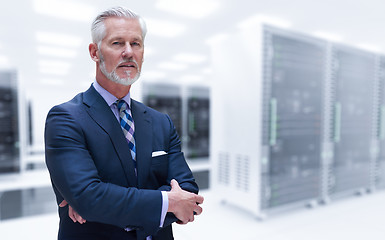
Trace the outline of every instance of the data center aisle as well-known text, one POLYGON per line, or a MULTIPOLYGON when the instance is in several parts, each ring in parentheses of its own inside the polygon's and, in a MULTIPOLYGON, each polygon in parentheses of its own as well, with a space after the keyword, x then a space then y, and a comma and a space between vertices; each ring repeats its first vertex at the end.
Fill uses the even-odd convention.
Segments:
MULTIPOLYGON (((320 206, 310 209, 296 210, 268 218, 262 222, 254 219, 251 215, 237 208, 221 204, 212 191, 201 191, 205 198, 204 209, 204 214, 197 217, 195 222, 182 226, 178 225, 174 227, 175 240, 204 240, 208 239, 235 240, 257 240, 261 239, 276 240, 341 240, 384 239, 385 233, 384 223, 385 217, 385 191, 360 197, 355 197, 334 202, 326 206, 320 206)), ((58 219, 55 213, 33 217, 29 217, 16 220, 8 220, 0 222, 0 235, 2 240, 36 239, 43 240, 51 240, 56 239, 58 219)))

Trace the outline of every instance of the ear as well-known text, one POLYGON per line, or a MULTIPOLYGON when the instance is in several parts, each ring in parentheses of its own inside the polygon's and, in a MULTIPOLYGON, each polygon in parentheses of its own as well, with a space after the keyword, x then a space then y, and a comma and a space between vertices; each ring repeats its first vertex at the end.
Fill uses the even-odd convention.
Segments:
POLYGON ((100 60, 98 51, 99 51, 98 47, 96 43, 90 43, 89 46, 89 52, 92 60, 96 62, 100 62, 98 61, 100 60))

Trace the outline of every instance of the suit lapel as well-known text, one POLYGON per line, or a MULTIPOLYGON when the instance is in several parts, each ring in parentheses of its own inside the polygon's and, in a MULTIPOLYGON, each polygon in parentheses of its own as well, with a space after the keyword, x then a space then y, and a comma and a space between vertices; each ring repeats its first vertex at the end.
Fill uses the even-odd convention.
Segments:
POLYGON ((119 124, 115 117, 110 108, 104 100, 92 85, 84 94, 83 102, 87 107, 86 109, 91 118, 108 134, 114 146, 116 152, 119 157, 123 169, 124 169, 127 181, 130 186, 137 186, 137 179, 136 181, 134 166, 127 141, 119 124))
POLYGON ((137 168, 138 174, 137 178, 138 180, 138 188, 145 188, 145 184, 148 176, 151 163, 152 143, 152 124, 151 119, 149 115, 145 109, 143 105, 131 99, 131 109, 134 121, 135 127, 135 140, 137 152, 136 159, 137 157, 137 168))

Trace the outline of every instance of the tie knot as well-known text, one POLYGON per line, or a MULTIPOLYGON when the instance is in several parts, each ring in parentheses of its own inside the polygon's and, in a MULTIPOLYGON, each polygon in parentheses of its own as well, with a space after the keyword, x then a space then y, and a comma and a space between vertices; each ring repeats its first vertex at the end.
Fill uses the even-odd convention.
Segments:
POLYGON ((114 103, 116 104, 119 111, 120 112, 121 112, 127 109, 128 107, 127 103, 123 100, 118 100, 114 103))

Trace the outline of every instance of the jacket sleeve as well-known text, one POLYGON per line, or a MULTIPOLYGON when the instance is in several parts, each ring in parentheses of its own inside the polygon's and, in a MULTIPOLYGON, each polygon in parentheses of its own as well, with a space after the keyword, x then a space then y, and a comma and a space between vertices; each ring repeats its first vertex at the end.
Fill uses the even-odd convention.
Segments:
POLYGON ((159 229, 160 215, 162 204, 162 198, 160 190, 140 190, 136 188, 128 188, 101 181, 98 171, 88 150, 87 145, 82 128, 75 120, 74 116, 66 108, 59 106, 55 106, 49 113, 47 117, 45 129, 45 140, 46 162, 58 201, 65 199, 86 221, 91 221, 114 225, 123 228, 128 227, 137 229, 146 235, 152 235, 159 229))
MULTIPOLYGON (((183 152, 181 152, 181 143, 175 128, 169 116, 166 115, 170 129, 170 139, 168 153, 169 168, 167 181, 168 185, 164 185, 159 188, 159 190, 166 191, 170 191, 171 189, 170 183, 172 179, 177 180, 179 184, 182 189, 193 193, 198 194, 199 190, 192 173, 185 159, 183 152)), ((171 213, 167 213, 164 223, 163 228, 168 225, 179 220, 171 213)))

